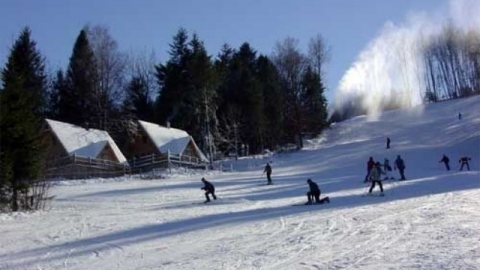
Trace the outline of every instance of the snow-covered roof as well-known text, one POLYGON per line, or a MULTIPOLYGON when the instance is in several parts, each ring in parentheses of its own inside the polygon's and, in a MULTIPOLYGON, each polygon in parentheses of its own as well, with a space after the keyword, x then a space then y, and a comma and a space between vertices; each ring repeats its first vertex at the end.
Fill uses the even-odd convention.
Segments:
POLYGON ((165 153, 169 151, 173 154, 178 155, 182 155, 188 144, 191 141, 197 153, 202 161, 209 161, 196 144, 193 139, 186 131, 174 128, 160 126, 160 125, 143 121, 139 121, 139 123, 144 130, 152 141, 157 147, 161 153, 165 153))
POLYGON ((86 157, 97 158, 101 151, 109 144, 119 162, 123 164, 127 163, 127 160, 108 133, 105 131, 94 129, 89 129, 87 130, 81 127, 71 124, 48 119, 46 121, 51 129, 54 133, 69 155, 77 155, 86 157))

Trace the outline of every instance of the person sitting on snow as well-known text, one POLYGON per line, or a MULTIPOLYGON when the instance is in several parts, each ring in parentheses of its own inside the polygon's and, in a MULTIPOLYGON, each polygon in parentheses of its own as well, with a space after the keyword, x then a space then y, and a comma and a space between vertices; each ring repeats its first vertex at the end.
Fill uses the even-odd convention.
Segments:
POLYGON ((320 200, 320 196, 321 192, 317 184, 310 179, 308 179, 307 182, 309 186, 309 192, 307 192, 308 202, 305 204, 309 205, 313 203, 313 199, 315 199, 315 202, 318 204, 322 204, 325 202, 329 203, 330 201, 328 196, 320 200))

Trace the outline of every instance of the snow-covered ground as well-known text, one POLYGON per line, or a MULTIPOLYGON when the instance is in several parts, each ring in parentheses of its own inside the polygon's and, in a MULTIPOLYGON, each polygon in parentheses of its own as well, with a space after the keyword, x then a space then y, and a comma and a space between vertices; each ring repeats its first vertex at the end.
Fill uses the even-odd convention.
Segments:
POLYGON ((359 117, 336 125, 321 138, 308 143, 306 149, 290 154, 275 155, 271 158, 242 159, 233 164, 234 172, 215 172, 201 173, 178 171, 166 179, 143 180, 136 177, 102 180, 59 182, 49 191, 55 197, 47 210, 33 213, 0 214, 0 269, 289 269, 480 269, 480 96, 434 104, 408 111, 404 110, 390 111, 373 120, 359 117), (399 154, 405 159, 407 181, 384 181, 386 197, 361 197, 367 191, 363 180, 366 173, 366 160, 371 156, 381 161, 386 157, 392 162, 399 154), (307 178, 312 178, 331 199, 331 204, 293 207, 306 201, 307 178), (215 185, 219 199, 205 206, 200 179, 203 175, 215 185), (274 186, 265 186, 266 179, 261 174, 266 161, 272 159, 274 186), (458 158, 464 155, 472 157, 471 171, 459 171, 458 158), (450 157, 452 170, 447 172, 439 160, 444 153, 450 157), (392 139, 391 149, 385 149, 386 136, 392 139), (457 120, 458 111, 463 114, 462 120, 457 120))

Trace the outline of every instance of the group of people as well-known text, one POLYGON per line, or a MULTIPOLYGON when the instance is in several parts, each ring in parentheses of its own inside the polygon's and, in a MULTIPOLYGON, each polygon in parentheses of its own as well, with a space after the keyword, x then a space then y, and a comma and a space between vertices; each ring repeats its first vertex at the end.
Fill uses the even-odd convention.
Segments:
MULTIPOLYGON (((317 184, 308 178, 307 183, 309 186, 309 190, 306 195, 308 200, 306 204, 309 205, 313 204, 314 202, 318 204, 329 203, 331 202, 328 196, 324 197, 325 198, 320 199, 321 191, 317 184)), ((201 179, 204 185, 201 189, 205 191, 206 201, 203 203, 209 203, 210 201, 210 194, 215 201, 217 198, 215 194, 215 188, 213 184, 204 178, 201 179)), ((272 170, 271 166, 268 162, 265 167, 264 171, 267 175, 267 185, 273 184, 271 177, 272 170)))
MULTIPOLYGON (((468 171, 470 170, 469 161, 471 161, 471 158, 466 156, 459 158, 459 163, 461 164, 459 170, 462 171, 464 167, 465 165, 468 171)), ((447 171, 450 171, 450 164, 449 166, 450 159, 444 154, 442 158, 439 162, 440 163, 444 163, 446 167, 447 171)))
MULTIPOLYGON (((384 180, 389 179, 393 179, 393 177, 389 177, 389 174, 392 170, 389 160, 385 157, 383 164, 370 157, 367 163, 367 174, 363 183, 372 182, 368 194, 372 193, 373 189, 378 185, 380 189, 381 194, 383 194, 383 188, 381 175, 385 175, 384 180)), ((312 204, 313 202, 321 204, 331 202, 328 196, 320 200, 321 191, 317 184, 308 178, 307 183, 309 186, 309 190, 306 195, 308 200, 306 204, 312 204)), ((400 180, 406 180, 405 173, 406 165, 405 167, 405 162, 400 155, 398 155, 394 162, 393 170, 398 170, 400 176, 400 180)), ((206 200, 205 203, 210 202, 209 194, 211 194, 214 200, 216 200, 214 185, 202 178, 204 185, 201 189, 205 191, 206 200)), ((272 167, 268 161, 262 173, 267 175, 267 185, 274 184, 271 177, 272 171, 272 167)), ((468 157, 462 157, 458 160, 461 165, 460 170, 463 170, 464 166, 466 166, 467 170, 470 170, 469 162, 472 158, 468 157)), ((442 158, 439 162, 444 163, 448 172, 450 169, 450 164, 449 166, 450 159, 444 154, 442 158)), ((387 149, 390 149, 390 138, 387 138, 387 149)))
MULTIPOLYGON (((367 163, 367 174, 365 177, 364 183, 371 181, 371 186, 368 193, 371 193, 377 184, 379 186, 381 194, 383 194, 383 188, 381 176, 382 174, 385 175, 384 180, 388 179, 388 172, 392 170, 389 160, 385 157, 383 165, 378 161, 374 161, 373 157, 370 157, 367 163)), ((403 159, 398 155, 394 163, 394 170, 398 169, 400 176, 400 180, 406 180, 404 173, 406 167, 403 159)))

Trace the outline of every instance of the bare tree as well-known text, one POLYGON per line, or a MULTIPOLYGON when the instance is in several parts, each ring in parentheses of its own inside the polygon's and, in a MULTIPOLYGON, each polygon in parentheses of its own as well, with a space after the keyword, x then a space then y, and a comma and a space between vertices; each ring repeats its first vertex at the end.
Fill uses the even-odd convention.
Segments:
POLYGON ((322 35, 318 34, 316 36, 311 38, 309 42, 308 49, 308 55, 310 62, 311 66, 314 68, 315 72, 321 76, 323 76, 325 71, 325 65, 330 61, 331 53, 331 48, 327 44, 325 40, 322 35))
POLYGON ((282 92, 282 97, 285 102, 284 103, 283 118, 285 122, 284 125, 288 131, 287 137, 288 136, 292 139, 300 133, 304 125, 303 116, 301 113, 301 83, 305 69, 308 65, 308 61, 305 55, 301 53, 298 44, 298 40, 290 37, 278 42, 277 41, 272 58, 274 63, 276 66, 280 77, 282 92))
POLYGON ((156 55, 153 50, 149 53, 145 52, 135 53, 137 54, 131 53, 129 56, 128 76, 129 80, 133 78, 140 78, 148 90, 149 95, 153 100, 155 99, 157 83, 156 82, 155 70, 156 60, 156 55))
POLYGON ((114 107, 119 105, 123 99, 124 93, 124 88, 127 66, 127 55, 119 50, 118 43, 110 34, 108 27, 101 25, 96 25, 92 27, 86 27, 86 31, 93 51, 96 64, 98 78, 96 96, 97 103, 96 105, 102 113, 102 115, 97 116, 100 120, 102 128, 106 129, 109 110, 112 110, 114 107))

